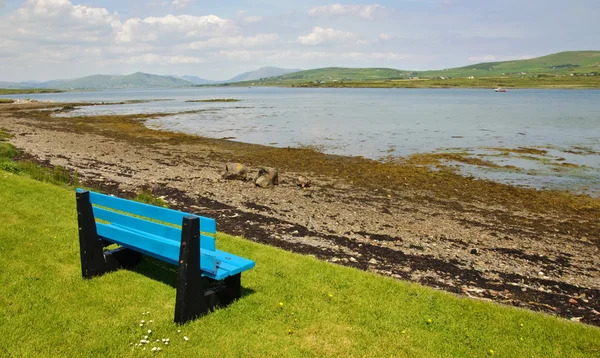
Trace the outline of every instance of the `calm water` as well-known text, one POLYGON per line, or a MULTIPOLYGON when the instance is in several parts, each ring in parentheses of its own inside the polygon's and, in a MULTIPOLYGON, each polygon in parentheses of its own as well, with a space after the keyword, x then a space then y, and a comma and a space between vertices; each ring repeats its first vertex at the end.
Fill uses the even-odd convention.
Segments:
POLYGON ((328 153, 363 156, 378 159, 389 155, 400 156, 433 151, 464 150, 473 155, 478 155, 502 165, 512 165, 522 169, 517 171, 461 166, 465 174, 523 185, 566 189, 597 194, 600 188, 600 91, 554 90, 511 90, 505 94, 490 90, 458 89, 296 89, 270 88, 195 88, 191 89, 129 90, 10 96, 59 101, 87 101, 164 100, 144 103, 85 107, 70 113, 76 115, 169 112, 204 110, 193 114, 179 114, 148 121, 148 126, 218 138, 231 138, 238 141, 279 146, 311 146, 328 153), (549 151, 535 160, 517 155, 503 156, 487 147, 542 147, 549 151), (236 98, 242 101, 230 103, 188 103, 184 101, 210 98, 236 98), (581 166, 577 168, 560 165, 564 161, 581 166))

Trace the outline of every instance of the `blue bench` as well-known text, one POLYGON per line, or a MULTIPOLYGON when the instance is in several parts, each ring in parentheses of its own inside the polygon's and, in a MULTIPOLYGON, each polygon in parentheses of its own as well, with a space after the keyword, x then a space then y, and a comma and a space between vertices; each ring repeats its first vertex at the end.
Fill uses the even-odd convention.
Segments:
POLYGON ((207 313, 215 304, 226 305, 241 296, 241 273, 255 266, 256 262, 215 249, 216 221, 213 219, 88 191, 77 189, 76 194, 82 275, 86 279, 125 267, 131 267, 139 262, 142 254, 178 266, 177 277, 177 289, 174 322, 181 324, 207 313), (112 250, 104 250, 110 244, 118 244, 119 248, 112 250))

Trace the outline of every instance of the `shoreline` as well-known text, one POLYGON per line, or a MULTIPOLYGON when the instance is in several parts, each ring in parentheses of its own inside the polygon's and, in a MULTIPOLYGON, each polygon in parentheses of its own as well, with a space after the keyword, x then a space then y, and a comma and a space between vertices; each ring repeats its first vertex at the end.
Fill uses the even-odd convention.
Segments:
POLYGON ((598 253, 600 246, 600 200, 557 192, 538 191, 464 178, 447 171, 434 172, 408 163, 381 163, 363 158, 328 155, 305 149, 277 148, 154 130, 143 126, 143 119, 158 115, 99 116, 82 118, 50 117, 49 113, 33 110, 42 107, 60 109, 68 104, 33 103, 25 105, 0 105, 0 127, 15 136, 10 141, 37 162, 62 166, 77 172, 85 185, 96 186, 115 194, 130 196, 143 187, 164 198, 173 207, 215 217, 222 231, 292 251, 313 255, 321 259, 439 288, 458 294, 556 314, 600 326, 600 278, 598 253), (278 167, 280 171, 280 185, 272 189, 261 189, 246 181, 230 181, 220 178, 225 163, 237 161, 248 165, 254 175, 260 166, 278 167), (305 189, 296 186, 296 177, 301 175, 313 180, 313 186, 305 189))

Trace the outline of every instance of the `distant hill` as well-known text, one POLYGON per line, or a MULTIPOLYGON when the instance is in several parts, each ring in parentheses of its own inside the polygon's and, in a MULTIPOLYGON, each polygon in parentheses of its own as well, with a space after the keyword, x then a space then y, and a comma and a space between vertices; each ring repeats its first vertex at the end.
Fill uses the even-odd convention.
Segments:
POLYGON ((140 72, 133 73, 135 74, 121 76, 119 75, 93 75, 61 83, 53 87, 59 89, 114 89, 137 88, 175 87, 184 87, 194 85, 189 81, 172 77, 149 74, 140 72))
POLYGON ((180 76, 175 75, 171 76, 168 77, 172 77, 185 80, 186 80, 193 83, 194 84, 198 85, 209 84, 218 83, 215 81, 209 80, 195 76, 188 75, 180 76))
POLYGON ((385 68, 352 68, 332 67, 306 70, 265 67, 238 75, 226 81, 211 81, 195 76, 162 76, 138 72, 127 76, 95 75, 72 80, 55 80, 43 82, 0 82, 0 88, 20 89, 33 88, 78 89, 104 89, 170 87, 183 87, 195 85, 233 83, 244 85, 259 81, 263 85, 277 85, 290 86, 320 83, 324 82, 328 85, 339 82, 350 82, 400 80, 418 77, 423 78, 464 78, 473 76, 477 78, 490 77, 514 77, 547 76, 574 74, 581 75, 593 73, 600 74, 600 51, 571 51, 553 54, 532 59, 511 61, 480 63, 463 67, 428 71, 414 71, 385 68))
POLYGON ((31 86, 25 83, 9 82, 0 81, 0 88, 11 89, 20 89, 33 88, 33 86, 31 86))
POLYGON ((303 85, 313 83, 323 83, 330 85, 339 82, 352 82, 398 80, 414 78, 456 77, 488 77, 515 76, 519 77, 541 75, 564 75, 572 73, 579 74, 600 73, 600 51, 574 51, 570 52, 564 52, 526 60, 481 63, 458 68, 430 71, 414 71, 385 68, 354 68, 332 67, 306 70, 265 78, 261 81, 261 85, 279 85, 288 86, 303 85))
POLYGON ((302 70, 297 69, 288 69, 273 67, 262 67, 257 70, 243 73, 234 77, 229 80, 222 82, 229 82, 227 83, 236 82, 249 81, 254 80, 258 80, 262 78, 265 78, 283 75, 300 71, 302 70))
POLYGON ((387 68, 353 68, 329 67, 328 68, 324 68, 301 71, 275 77, 278 80, 290 80, 313 81, 354 81, 375 80, 395 78, 400 78, 408 76, 411 72, 387 68))
POLYGON ((475 76, 473 77, 492 76, 533 75, 557 75, 574 73, 579 74, 596 72, 600 74, 600 51, 572 51, 568 52, 562 52, 545 56, 524 60, 482 63, 458 68, 432 71, 421 71, 417 74, 425 77, 438 76, 464 77, 475 76))

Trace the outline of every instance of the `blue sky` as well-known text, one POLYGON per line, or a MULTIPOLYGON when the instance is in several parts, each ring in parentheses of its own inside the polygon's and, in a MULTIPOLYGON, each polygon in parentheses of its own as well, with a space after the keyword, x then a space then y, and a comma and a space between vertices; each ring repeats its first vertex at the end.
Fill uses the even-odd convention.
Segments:
POLYGON ((600 12, 600 0, 503 0, 493 1, 471 0, 324 1, 176 0, 83 1, 69 0, 0 0, 0 81, 44 80, 79 77, 94 74, 127 74, 140 71, 158 74, 192 75, 215 80, 228 79, 239 73, 267 66, 307 69, 330 66, 359 67, 387 67, 412 70, 448 68, 482 62, 529 58, 566 50, 600 50, 600 28, 597 17, 600 12))

